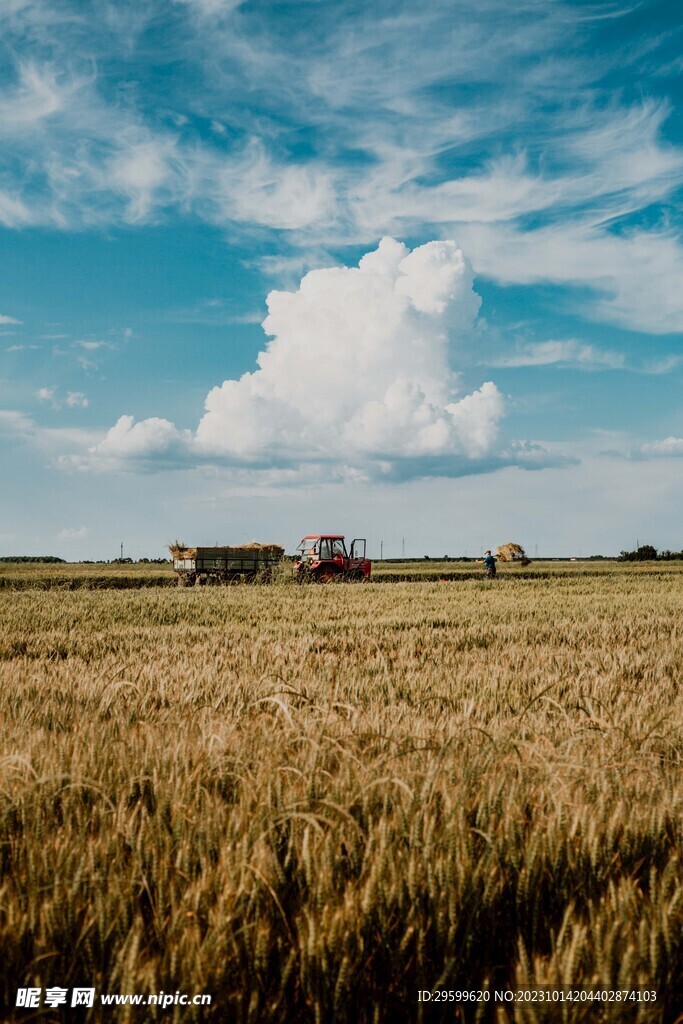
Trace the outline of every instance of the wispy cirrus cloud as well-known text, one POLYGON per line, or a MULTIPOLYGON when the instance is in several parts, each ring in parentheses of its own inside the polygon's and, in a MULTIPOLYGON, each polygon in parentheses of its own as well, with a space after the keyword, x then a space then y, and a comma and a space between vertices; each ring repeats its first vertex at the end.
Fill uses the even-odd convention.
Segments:
POLYGON ((245 0, 173 0, 173 2, 184 5, 197 15, 203 19, 212 19, 224 17, 239 7, 245 0))
POLYGON ((93 446, 102 439, 102 431, 97 430, 69 427, 45 427, 40 425, 30 416, 22 411, 14 409, 0 409, 0 434, 8 441, 25 443, 42 452, 51 460, 57 460, 65 455, 68 460, 71 453, 76 454, 93 446))
POLYGON ((504 349, 479 360, 480 365, 502 368, 554 367, 580 369, 589 371, 608 370, 619 370, 648 375, 661 375, 672 372, 683 364, 683 356, 673 354, 657 358, 641 357, 627 357, 626 353, 611 349, 607 349, 575 339, 565 339, 528 343, 507 344, 504 349))
POLYGON ((607 233, 594 223, 578 221, 529 231, 514 225, 462 225, 458 236, 473 256, 473 263, 485 274, 508 283, 529 285, 548 281, 563 285, 590 285, 597 295, 593 300, 584 295, 580 302, 582 313, 594 319, 608 321, 629 329, 658 334, 676 333, 683 330, 683 296, 678 285, 683 273, 683 250, 673 229, 635 230, 621 236, 607 233))
POLYGON ((25 439, 33 436, 35 428, 35 426, 31 418, 24 413, 18 410, 7 410, 0 409, 0 431, 7 437, 19 436, 25 439))
POLYGON ((57 535, 57 539, 62 540, 75 540, 84 539, 90 533, 90 529, 84 525, 79 527, 66 527, 59 531, 57 535))
POLYGON ((514 351, 485 361, 485 365, 511 368, 545 366, 554 366, 577 367, 587 369, 624 369, 626 362, 624 354, 614 351, 597 349, 594 345, 582 343, 574 339, 568 339, 518 345, 514 351))
POLYGON ((73 0, 60 5, 12 2, 0 16, 15 56, 14 72, 0 89, 0 223, 17 228, 41 224, 59 227, 155 223, 177 213, 234 229, 280 233, 282 253, 362 243, 388 233, 410 236, 426 229, 463 241, 477 271, 503 283, 553 282, 590 289, 594 298, 584 298, 584 315, 656 334, 677 331, 683 327, 683 300, 674 284, 683 268, 679 231, 662 215, 657 223, 642 224, 654 205, 667 203, 683 183, 683 147, 670 138, 671 107, 665 99, 627 99, 608 79, 621 63, 654 61, 663 39, 633 31, 622 48, 591 53, 584 40, 596 26, 595 12, 626 24, 630 8, 604 4, 589 9, 565 0, 552 4, 523 0, 513 8, 500 0, 454 5, 436 0, 418 13, 407 2, 353 7, 315 4, 315 18, 298 21, 295 33, 285 16, 231 0, 153 0, 149 5, 95 3, 86 11, 73 0), (180 85, 154 62, 143 39, 151 26, 165 59, 192 70, 180 85), (127 85, 123 67, 136 65, 136 84, 127 85))
POLYGON ((113 343, 100 340, 89 339, 75 341, 71 344, 71 348, 78 349, 89 352, 99 351, 103 349, 115 349, 116 345, 113 343))
POLYGON ((683 457, 683 438, 670 436, 663 439, 645 443, 642 444, 632 451, 632 456, 636 458, 652 459, 653 458, 676 458, 683 457))

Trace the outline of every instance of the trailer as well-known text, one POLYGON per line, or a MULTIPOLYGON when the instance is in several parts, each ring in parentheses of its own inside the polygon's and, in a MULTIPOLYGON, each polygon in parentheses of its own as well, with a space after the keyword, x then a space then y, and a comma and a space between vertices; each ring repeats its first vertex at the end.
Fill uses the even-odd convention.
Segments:
POLYGON ((250 543, 242 546, 187 547, 176 545, 170 547, 173 560, 173 567, 178 575, 178 586, 220 585, 232 582, 262 580, 267 581, 271 577, 273 569, 281 562, 284 556, 284 548, 278 545, 250 543))

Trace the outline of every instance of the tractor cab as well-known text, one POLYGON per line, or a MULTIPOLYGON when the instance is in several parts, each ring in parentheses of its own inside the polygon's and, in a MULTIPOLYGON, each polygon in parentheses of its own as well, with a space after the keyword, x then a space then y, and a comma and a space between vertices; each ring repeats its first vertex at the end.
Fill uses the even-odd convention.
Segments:
POLYGON ((306 535, 298 546, 294 564, 294 572, 300 580, 306 579, 318 582, 332 582, 344 580, 361 581, 371 578, 371 563, 366 557, 366 539, 357 538, 352 541, 350 551, 347 552, 344 535, 306 535))

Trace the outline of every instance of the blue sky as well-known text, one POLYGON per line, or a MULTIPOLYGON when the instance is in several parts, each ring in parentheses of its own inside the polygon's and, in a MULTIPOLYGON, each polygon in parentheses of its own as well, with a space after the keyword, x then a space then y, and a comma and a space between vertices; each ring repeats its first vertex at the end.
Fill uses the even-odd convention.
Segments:
POLYGON ((400 0, 271 3, 246 0, 93 0, 5 0, 0 11, 0 430, 5 488, 0 499, 0 553, 57 553, 67 558, 114 557, 122 540, 131 555, 158 555, 174 536, 198 543, 277 539, 291 549, 304 532, 331 529, 369 536, 373 549, 414 554, 473 553, 510 539, 547 553, 616 552, 639 541, 681 549, 680 507, 683 501, 683 258, 681 204, 683 164, 681 20, 670 2, 590 3, 565 0, 429 0, 418 8, 400 0))

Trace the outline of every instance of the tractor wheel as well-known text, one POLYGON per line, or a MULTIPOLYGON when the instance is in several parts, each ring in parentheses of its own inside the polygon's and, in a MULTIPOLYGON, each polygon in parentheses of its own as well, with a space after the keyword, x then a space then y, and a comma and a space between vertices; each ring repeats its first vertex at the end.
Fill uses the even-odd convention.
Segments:
POLYGON ((339 582, 342 577, 338 569, 324 568, 313 574, 313 582, 322 583, 326 584, 339 582))
POLYGON ((358 569, 353 571, 350 575, 350 580, 353 582, 365 582, 366 578, 362 570, 358 569))

